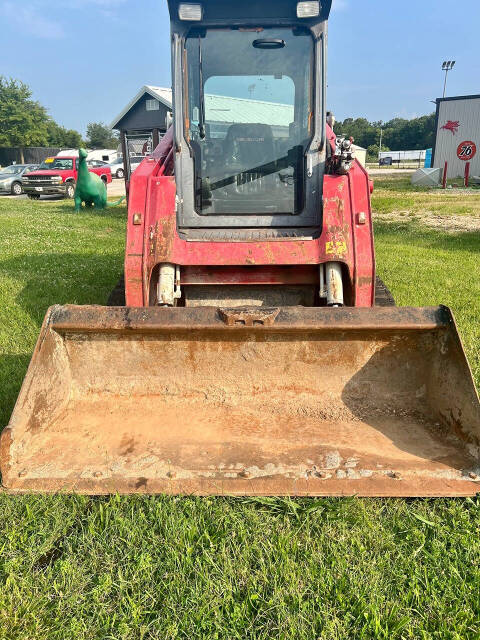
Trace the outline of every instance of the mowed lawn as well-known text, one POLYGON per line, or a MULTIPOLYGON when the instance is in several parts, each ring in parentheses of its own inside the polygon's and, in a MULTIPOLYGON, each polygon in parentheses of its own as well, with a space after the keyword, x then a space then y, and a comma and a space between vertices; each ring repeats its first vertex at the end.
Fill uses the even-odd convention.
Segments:
POLYGON ((427 187, 418 187, 411 184, 410 175, 401 172, 398 176, 393 175, 375 176, 374 181, 376 188, 374 198, 376 211, 383 214, 393 212, 399 215, 422 216, 431 213, 449 218, 453 215, 458 216, 471 216, 476 219, 480 218, 480 189, 472 188, 465 190, 461 189, 462 179, 448 181, 453 189, 434 189, 427 187))
MULTIPOLYGON (((0 492, 0 640, 25 639, 238 639, 456 639, 480 639, 480 500, 256 499, 149 497, 11 496, 0 492)), ((104 303, 122 271, 125 207, 112 208, 105 213, 73 213, 72 202, 34 202, 0 198, 0 426, 7 423, 47 307, 54 303, 104 303)), ((480 233, 475 231, 447 232, 430 228, 408 215, 409 207, 415 206, 417 195, 402 178, 380 177, 374 195, 378 271, 401 304, 449 304, 454 310, 478 386, 480 382, 480 233), (387 216, 393 212, 407 212, 405 219, 387 216)), ((480 193, 468 197, 474 210, 467 213, 463 194, 448 194, 449 209, 445 212, 445 194, 426 195, 442 215, 476 215, 480 193)))

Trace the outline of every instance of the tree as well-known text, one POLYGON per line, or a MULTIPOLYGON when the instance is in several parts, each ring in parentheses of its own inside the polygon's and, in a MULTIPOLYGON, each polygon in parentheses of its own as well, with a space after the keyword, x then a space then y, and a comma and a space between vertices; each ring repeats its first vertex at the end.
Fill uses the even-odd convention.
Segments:
POLYGON ((376 127, 365 118, 356 118, 358 119, 347 118, 342 122, 340 121, 335 124, 334 130, 337 135, 341 134, 347 137, 353 137, 356 144, 365 148, 378 142, 377 138, 379 134, 379 128, 376 127))
POLYGON ((0 76, 0 146, 22 147, 31 146, 45 146, 48 142, 48 131, 49 117, 45 108, 36 101, 31 100, 32 93, 28 86, 22 82, 11 78, 0 76))
POLYGON ((385 124, 384 138, 385 142, 391 148, 397 150, 419 150, 433 147, 435 132, 435 114, 431 114, 408 120, 406 119, 396 118, 385 124))
POLYGON ((65 128, 57 124, 48 114, 45 108, 38 102, 31 99, 32 93, 29 87, 21 81, 0 76, 0 146, 21 147, 37 146, 78 147, 82 145, 81 135, 75 130, 65 128))
POLYGON ((89 123, 87 127, 87 146, 93 148, 114 148, 116 149, 119 143, 119 137, 105 124, 101 122, 96 123, 89 123))
MULTIPOLYGON (((377 162, 379 158, 380 147, 379 144, 372 144, 374 145, 370 145, 367 149, 367 161, 370 162, 377 162)), ((385 146, 382 142, 382 151, 390 151, 389 147, 385 146)))
POLYGON ((380 145, 380 132, 382 128, 382 150, 419 150, 432 148, 435 134, 435 113, 411 119, 395 118, 385 123, 379 122, 370 122, 364 118, 348 118, 335 124, 334 130, 337 135, 353 136, 356 144, 368 149, 374 145, 380 145))
POLYGON ((66 128, 58 124, 52 120, 48 124, 48 144, 52 146, 74 148, 78 148, 84 145, 81 134, 75 130, 66 128))

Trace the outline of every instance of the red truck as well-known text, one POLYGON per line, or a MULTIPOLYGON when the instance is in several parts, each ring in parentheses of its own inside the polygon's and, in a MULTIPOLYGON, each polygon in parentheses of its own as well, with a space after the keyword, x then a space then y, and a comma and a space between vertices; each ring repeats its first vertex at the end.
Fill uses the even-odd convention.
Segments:
MULTIPOLYGON (((41 195, 62 195, 67 198, 73 198, 77 179, 78 157, 72 156, 58 156, 48 158, 34 171, 25 174, 22 179, 22 183, 23 189, 30 199, 39 199, 41 195)), ((88 168, 92 173, 96 173, 108 185, 112 180, 110 167, 106 166, 88 168)))

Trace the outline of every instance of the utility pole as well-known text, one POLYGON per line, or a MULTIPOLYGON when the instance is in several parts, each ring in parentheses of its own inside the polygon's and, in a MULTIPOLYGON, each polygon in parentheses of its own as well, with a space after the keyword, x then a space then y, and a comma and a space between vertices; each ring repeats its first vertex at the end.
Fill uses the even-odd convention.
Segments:
POLYGON ((443 98, 445 98, 446 92, 447 82, 448 72, 452 70, 456 63, 456 61, 455 61, 447 60, 449 61, 444 61, 442 65, 442 69, 445 73, 444 87, 443 92, 443 98))

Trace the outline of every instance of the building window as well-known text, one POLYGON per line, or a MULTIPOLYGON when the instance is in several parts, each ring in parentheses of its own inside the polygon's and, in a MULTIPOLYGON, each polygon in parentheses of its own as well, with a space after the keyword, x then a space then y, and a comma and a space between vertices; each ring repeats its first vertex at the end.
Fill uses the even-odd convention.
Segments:
POLYGON ((159 101, 155 99, 150 99, 146 100, 146 110, 149 111, 154 111, 159 110, 159 101))

